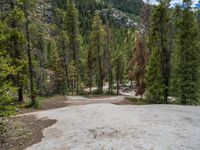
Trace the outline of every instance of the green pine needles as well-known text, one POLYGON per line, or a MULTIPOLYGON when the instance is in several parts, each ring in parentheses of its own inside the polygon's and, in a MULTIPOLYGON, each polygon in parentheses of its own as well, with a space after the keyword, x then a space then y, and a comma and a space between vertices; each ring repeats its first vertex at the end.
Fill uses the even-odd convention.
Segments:
POLYGON ((176 73, 177 83, 178 100, 179 100, 181 104, 188 104, 195 105, 199 103, 198 97, 199 79, 199 67, 200 53, 199 48, 197 45, 199 41, 198 40, 198 30, 194 15, 190 8, 191 4, 191 1, 186 1, 188 7, 183 9, 180 16, 181 16, 180 19, 177 24, 177 28, 179 29, 178 33, 177 42, 177 69, 176 73))

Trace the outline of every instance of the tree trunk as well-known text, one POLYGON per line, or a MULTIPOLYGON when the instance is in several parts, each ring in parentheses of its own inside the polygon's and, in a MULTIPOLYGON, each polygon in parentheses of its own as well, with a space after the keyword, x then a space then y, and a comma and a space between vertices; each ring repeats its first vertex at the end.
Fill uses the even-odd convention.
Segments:
POLYGON ((67 89, 66 90, 70 88, 69 85, 69 80, 68 69, 67 62, 65 65, 65 70, 66 80, 66 84, 68 85, 65 85, 67 89))
POLYGON ((19 102, 23 102, 23 87, 24 86, 20 85, 18 91, 18 100, 19 102))
POLYGON ((78 72, 78 68, 77 66, 76 73, 76 93, 78 96, 79 92, 79 79, 78 72))
POLYGON ((34 78, 33 67, 32 58, 30 44, 30 39, 29 26, 29 22, 27 9, 27 5, 25 2, 25 9, 24 7, 25 11, 26 22, 26 26, 25 30, 26 28, 26 32, 27 46, 26 46, 28 57, 29 69, 29 73, 30 79, 29 77, 30 82, 30 86, 31 96, 32 105, 36 104, 35 103, 35 99, 34 86, 34 78))
POLYGON ((68 85, 65 85, 65 89, 66 91, 64 92, 66 95, 67 91, 67 89, 70 89, 69 77, 68 68, 68 59, 66 58, 68 58, 66 53, 65 50, 65 44, 63 40, 62 41, 62 46, 64 57, 65 65, 64 63, 65 74, 66 78, 63 79, 67 80, 64 82, 68 85))
POLYGON ((110 84, 111 96, 113 93, 113 74, 111 69, 111 84, 110 84))
POLYGON ((133 79, 131 77, 131 83, 130 88, 133 89, 133 79))
POLYGON ((92 76, 90 71, 89 80, 89 89, 90 87, 89 93, 92 94, 92 76))
POLYGON ((99 76, 98 74, 99 78, 98 76, 99 91, 100 95, 102 92, 102 84, 103 80, 102 82, 103 78, 102 75, 103 77, 102 72, 102 66, 101 53, 100 43, 100 39, 97 40, 99 41, 98 48, 98 63, 99 67, 98 65, 99 69, 98 67, 99 71, 99 76))
POLYGON ((75 82, 73 78, 72 80, 72 95, 74 95, 74 82, 75 82))
POLYGON ((119 95, 119 74, 120 64, 119 60, 117 60, 117 95, 119 95))
POLYGON ((20 85, 18 91, 18 100, 19 102, 23 102, 24 100, 23 93, 23 89, 22 85, 20 85))

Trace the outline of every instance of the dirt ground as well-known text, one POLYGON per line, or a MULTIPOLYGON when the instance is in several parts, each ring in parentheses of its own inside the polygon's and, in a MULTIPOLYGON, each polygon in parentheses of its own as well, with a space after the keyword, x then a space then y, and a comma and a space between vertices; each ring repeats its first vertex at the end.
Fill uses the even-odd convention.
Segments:
POLYGON ((43 137, 44 137, 42 132, 43 130, 44 129, 51 126, 52 125, 56 122, 56 120, 44 119, 38 119, 33 115, 28 115, 30 116, 16 117, 12 117, 8 119, 8 124, 6 130, 8 131, 6 132, 0 136, 0 150, 22 150, 28 147, 41 141, 43 137))
POLYGON ((42 100, 40 108, 36 109, 30 108, 21 109, 18 113, 18 114, 22 114, 26 113, 39 111, 43 110, 54 109, 64 107, 68 105, 66 102, 68 101, 66 97, 65 96, 61 96, 57 95, 57 96, 46 98, 45 98, 42 100))
POLYGON ((91 104, 102 103, 110 103, 118 105, 120 105, 135 104, 133 103, 127 99, 126 101, 124 96, 86 96, 88 97, 80 96, 62 96, 58 95, 53 97, 48 98, 44 98, 42 101, 40 108, 37 109, 27 108, 21 110, 16 114, 22 114, 39 111, 51 109, 55 109, 65 107, 75 106, 91 104))

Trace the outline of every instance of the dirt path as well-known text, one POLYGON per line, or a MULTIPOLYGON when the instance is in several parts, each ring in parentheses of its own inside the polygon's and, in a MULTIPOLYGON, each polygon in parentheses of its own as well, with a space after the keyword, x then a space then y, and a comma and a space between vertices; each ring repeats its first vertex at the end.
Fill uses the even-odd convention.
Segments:
POLYGON ((81 105, 94 104, 98 104, 102 103, 104 104, 108 103, 106 104, 122 103, 124 102, 125 98, 124 96, 116 96, 98 97, 89 98, 81 96, 66 96, 67 100, 65 103, 68 105, 66 106, 76 106, 81 105))

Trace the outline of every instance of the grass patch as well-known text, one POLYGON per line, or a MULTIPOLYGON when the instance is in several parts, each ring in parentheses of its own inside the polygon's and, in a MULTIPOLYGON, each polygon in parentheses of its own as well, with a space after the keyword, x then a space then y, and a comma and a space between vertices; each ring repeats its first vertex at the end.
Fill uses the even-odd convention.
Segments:
POLYGON ((142 99, 130 98, 126 98, 126 100, 132 104, 137 105, 149 105, 150 104, 146 99, 142 99))
POLYGON ((33 101, 29 100, 27 101, 18 105, 17 106, 18 109, 30 109, 28 108, 40 109, 41 107, 43 98, 42 97, 38 97, 35 99, 35 103, 33 105, 32 102, 33 101))

